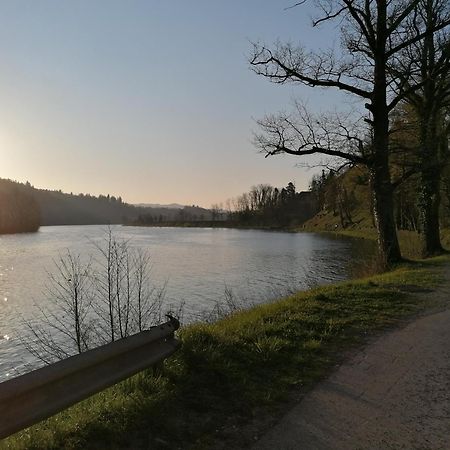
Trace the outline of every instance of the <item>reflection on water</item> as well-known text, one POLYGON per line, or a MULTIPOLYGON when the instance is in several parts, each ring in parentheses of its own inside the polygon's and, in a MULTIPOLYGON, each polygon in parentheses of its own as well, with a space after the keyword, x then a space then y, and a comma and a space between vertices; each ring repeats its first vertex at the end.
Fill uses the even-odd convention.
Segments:
MULTIPOLYGON (((153 266, 152 277, 156 285, 160 286, 167 282, 165 301, 166 308, 184 303, 185 317, 188 322, 213 309, 217 301, 225 301, 225 290, 229 288, 237 298, 249 305, 270 300, 289 291, 302 289, 346 278, 349 272, 349 262, 355 260, 355 252, 366 252, 361 246, 361 241, 353 242, 347 239, 337 239, 309 233, 286 233, 251 230, 219 229, 157 228, 121 227, 116 226, 112 229, 117 236, 130 240, 130 245, 145 248, 151 253, 153 266)), ((86 258, 95 253, 94 246, 105 238, 105 226, 63 226, 59 227, 42 227, 38 233, 0 236, 0 381, 36 366, 36 362, 23 347, 19 338, 23 329, 23 317, 32 318, 35 304, 44 308, 49 305, 49 299, 44 295, 48 273, 54 269, 53 261, 67 249, 79 253, 86 258)))

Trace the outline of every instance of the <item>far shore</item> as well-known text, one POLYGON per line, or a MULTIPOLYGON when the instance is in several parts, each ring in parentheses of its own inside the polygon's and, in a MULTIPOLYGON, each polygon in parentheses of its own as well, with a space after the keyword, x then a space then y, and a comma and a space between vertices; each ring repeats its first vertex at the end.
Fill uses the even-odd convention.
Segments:
POLYGON ((210 221, 199 221, 179 222, 175 221, 163 222, 157 222, 145 224, 134 222, 122 224, 125 226, 148 227, 158 228, 161 227, 166 228, 170 227, 181 228, 223 228, 246 229, 260 230, 283 231, 291 232, 296 231, 298 225, 294 226, 264 225, 238 223, 234 221, 210 221))

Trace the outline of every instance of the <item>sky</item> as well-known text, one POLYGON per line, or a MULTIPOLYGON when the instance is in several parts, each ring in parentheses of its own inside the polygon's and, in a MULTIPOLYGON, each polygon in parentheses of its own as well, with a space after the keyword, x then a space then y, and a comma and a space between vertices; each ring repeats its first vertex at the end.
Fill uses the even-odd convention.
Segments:
POLYGON ((37 187, 62 190, 66 192, 119 195, 129 203, 177 203, 209 206, 248 191, 253 184, 265 183, 283 187, 292 180, 300 191, 306 189, 315 170, 298 167, 299 158, 285 156, 265 158, 252 144, 252 132, 258 129, 254 120, 266 114, 288 109, 294 98, 300 98, 318 110, 329 109, 338 99, 326 91, 315 92, 307 87, 274 85, 250 71, 248 61, 252 42, 258 41, 270 44, 277 40, 299 42, 309 47, 329 48, 335 38, 333 29, 311 29, 312 11, 306 7, 285 9, 296 2, 268 0, 171 0, 38 0, 0 0, 0 177, 30 182, 37 187))

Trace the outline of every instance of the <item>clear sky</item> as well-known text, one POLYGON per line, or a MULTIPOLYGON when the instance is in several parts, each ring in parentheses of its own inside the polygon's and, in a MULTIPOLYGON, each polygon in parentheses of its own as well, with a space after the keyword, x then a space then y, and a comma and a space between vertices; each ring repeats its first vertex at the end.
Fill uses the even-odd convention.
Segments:
POLYGON ((299 41, 309 46, 329 46, 333 37, 330 31, 311 29, 309 11, 303 7, 285 10, 293 1, 244 0, 141 0, 0 0, 0 177, 32 182, 36 186, 78 193, 121 195, 128 202, 199 204, 206 207, 248 190, 251 185, 266 182, 280 187, 293 180, 299 189, 306 189, 313 172, 295 166, 299 161, 293 157, 264 158, 251 143, 256 118, 268 113, 286 109, 294 96, 308 99, 316 108, 329 107, 330 95, 325 92, 317 94, 305 87, 272 85, 249 70, 247 58, 251 48, 250 40, 271 43, 277 39, 299 41))

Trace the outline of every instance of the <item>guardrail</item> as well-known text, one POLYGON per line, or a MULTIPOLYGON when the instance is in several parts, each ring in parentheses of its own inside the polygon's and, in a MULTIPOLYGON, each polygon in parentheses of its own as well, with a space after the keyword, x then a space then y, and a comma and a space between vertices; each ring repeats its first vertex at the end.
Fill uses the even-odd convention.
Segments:
POLYGON ((0 384, 0 440, 55 414, 76 403, 163 360, 175 352, 181 343, 174 338, 174 333, 179 327, 179 321, 169 316, 169 321, 134 335, 102 346, 33 371, 0 384))

